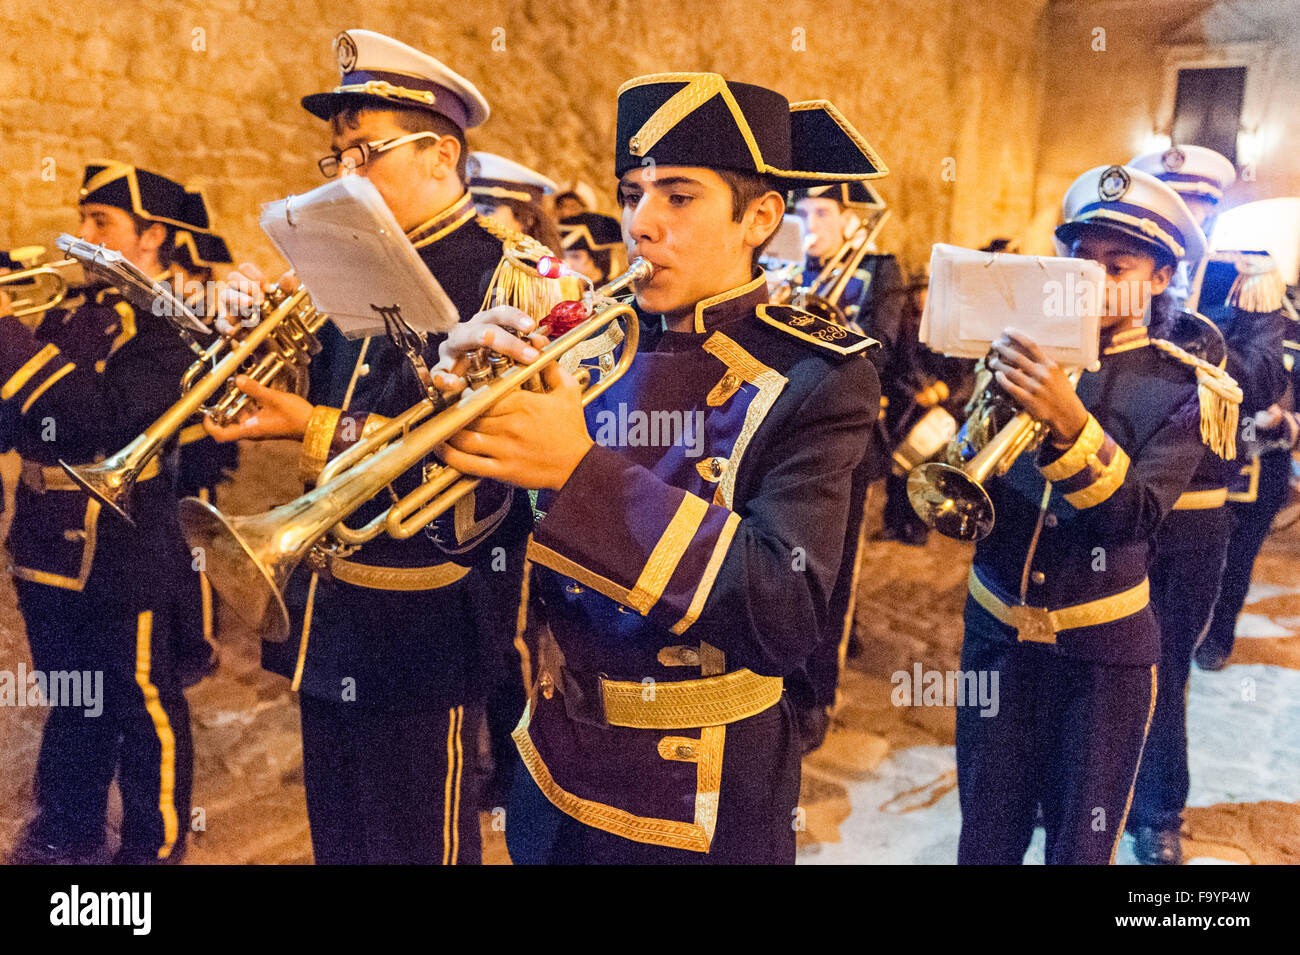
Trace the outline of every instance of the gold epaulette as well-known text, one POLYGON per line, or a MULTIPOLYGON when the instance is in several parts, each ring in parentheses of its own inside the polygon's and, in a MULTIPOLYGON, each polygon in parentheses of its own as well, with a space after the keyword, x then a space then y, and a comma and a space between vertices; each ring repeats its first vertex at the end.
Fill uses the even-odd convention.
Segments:
POLYGON ((1196 374, 1199 406, 1201 440, 1222 459, 1231 460, 1236 457, 1235 433, 1237 429, 1239 408, 1243 395, 1241 388, 1227 372, 1208 362, 1189 353, 1173 343, 1162 339, 1152 338, 1151 343, 1170 356, 1194 369, 1196 374))
POLYGON ((502 243, 502 256, 490 281, 481 306, 485 310, 497 305, 510 305, 523 311, 540 324, 553 307, 564 299, 565 292, 560 280, 541 277, 533 266, 543 256, 559 258, 541 242, 489 217, 478 215, 474 221, 502 243))
POLYGON ((1214 261, 1231 263, 1235 267, 1237 275, 1227 295, 1227 304, 1246 311, 1266 313, 1281 309, 1286 290, 1286 282, 1270 255, 1264 252, 1231 251, 1214 253, 1214 261))
POLYGON ((803 341, 842 355, 853 354, 879 342, 867 336, 858 334, 845 327, 821 318, 800 308, 788 305, 761 304, 757 308, 757 315, 764 322, 803 341))

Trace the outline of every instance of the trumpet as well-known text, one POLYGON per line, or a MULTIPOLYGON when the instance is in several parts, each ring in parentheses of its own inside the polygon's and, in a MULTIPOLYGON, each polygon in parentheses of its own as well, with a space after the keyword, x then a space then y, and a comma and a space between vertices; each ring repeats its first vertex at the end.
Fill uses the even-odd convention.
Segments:
MULTIPOLYGON (((920 465, 909 473, 907 485, 908 498, 914 510, 928 526, 949 537, 970 542, 980 541, 992 531, 996 518, 994 505, 984 485, 989 479, 1006 473, 1021 454, 1038 446, 1047 432, 1046 425, 1022 411, 1017 412, 1013 403, 997 386, 990 375, 987 384, 971 399, 972 410, 966 422, 947 447, 948 463, 933 462, 920 465)), ((1067 376, 1076 387, 1082 370, 1072 369, 1067 376)))
MULTIPOLYGON (((70 258, 39 265, 34 265, 0 276, 0 289, 10 294, 12 314, 19 318, 41 314, 60 305, 67 297, 71 288, 81 283, 82 275, 81 264, 70 258)), ((28 247, 10 252, 10 258, 17 261, 41 255, 45 249, 38 247, 28 247)))
POLYGON ((243 405, 246 396, 229 381, 258 351, 266 351, 246 373, 264 384, 274 385, 286 370, 295 370, 304 365, 319 348, 314 335, 326 319, 313 306, 304 287, 289 295, 279 289, 269 292, 261 307, 261 319, 257 326, 234 339, 218 338, 186 372, 182 380, 183 396, 131 443, 102 462, 77 467, 60 460, 61 467, 80 487, 125 520, 134 523, 130 513, 130 496, 141 471, 192 416, 207 411, 206 401, 223 388, 224 394, 212 408, 214 417, 229 422, 243 405))
POLYGON ((294 569, 311 550, 344 557, 365 542, 385 533, 396 539, 408 539, 452 507, 480 482, 442 464, 423 463, 422 484, 358 529, 346 526, 343 520, 396 479, 425 460, 434 449, 473 422, 513 390, 538 384, 541 371, 554 362, 566 367, 581 359, 598 358, 599 379, 592 383, 589 367, 578 368, 585 406, 626 372, 635 356, 640 330, 632 306, 611 301, 614 294, 652 275, 653 265, 638 257, 624 274, 597 290, 587 318, 545 346, 532 364, 516 365, 494 358, 472 360, 469 381, 482 383, 465 392, 456 403, 444 407, 427 397, 332 460, 320 474, 315 488, 294 501, 259 515, 230 518, 198 498, 186 498, 180 505, 180 525, 191 548, 202 548, 209 581, 238 614, 270 641, 283 642, 289 633, 289 616, 281 593, 294 569), (616 362, 610 354, 621 341, 624 347, 616 362), (622 319, 623 332, 614 324, 622 319))

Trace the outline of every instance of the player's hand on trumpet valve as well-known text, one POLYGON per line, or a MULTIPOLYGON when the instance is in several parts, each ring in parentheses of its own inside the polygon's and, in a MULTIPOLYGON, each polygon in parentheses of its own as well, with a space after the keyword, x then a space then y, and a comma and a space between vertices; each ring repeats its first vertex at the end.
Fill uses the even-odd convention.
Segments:
MULTIPOLYGON (((217 316, 213 325, 222 335, 233 335, 242 327, 255 327, 260 320, 260 307, 266 292, 277 286, 253 263, 244 263, 236 270, 232 270, 224 281, 218 282, 217 303, 217 316)), ((290 271, 281 276, 278 286, 287 292, 295 291, 299 283, 294 273, 290 271)))
POLYGON ((434 386, 445 395, 452 396, 463 390, 467 383, 464 377, 470 354, 485 348, 507 357, 520 364, 529 364, 538 357, 539 350, 549 342, 544 336, 537 333, 535 321, 521 310, 510 306, 497 306, 475 314, 469 321, 454 326, 439 347, 439 360, 431 370, 434 386), (526 341, 520 335, 528 335, 530 340, 526 341))
POLYGON ((1032 417, 1047 424, 1051 431, 1051 440, 1057 447, 1068 447, 1078 439, 1088 421, 1089 413, 1079 398, 1064 369, 1042 351, 1032 339, 1022 331, 1008 327, 1001 337, 992 343, 992 352, 987 362, 998 383, 1018 406, 1032 417))
POLYGON ((245 375, 236 375, 235 382, 237 387, 253 399, 240 410, 233 425, 218 425, 209 417, 204 417, 203 424, 207 433, 217 441, 222 443, 240 439, 303 438, 315 406, 296 394, 267 387, 245 375))
MULTIPOLYGON (((462 473, 501 481, 530 489, 560 489, 594 443, 587 432, 582 402, 582 386, 572 374, 551 363, 539 373, 544 391, 512 390, 471 424, 434 451, 446 464, 462 473)), ((518 309, 500 305, 475 315, 471 320, 454 327, 440 347, 440 359, 433 369, 434 385, 445 394, 452 395, 464 389, 468 355, 485 347, 525 365, 535 361, 549 340, 537 331, 534 320, 518 309), (515 334, 528 334, 528 342, 515 334)))

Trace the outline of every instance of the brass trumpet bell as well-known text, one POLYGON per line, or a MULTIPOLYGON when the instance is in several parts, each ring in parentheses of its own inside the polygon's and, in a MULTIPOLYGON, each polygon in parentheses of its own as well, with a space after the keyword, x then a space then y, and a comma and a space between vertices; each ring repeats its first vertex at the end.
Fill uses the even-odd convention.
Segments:
MULTIPOLYGON (((80 263, 72 259, 64 259, 42 265, 35 265, 0 276, 0 289, 10 294, 11 312, 16 318, 24 318, 39 315, 61 304, 69 293, 69 289, 85 280, 80 263)), ((26 253, 44 253, 40 247, 28 247, 11 253, 14 257, 26 253)))
POLYGON ((197 498, 186 498, 179 503, 179 519, 192 553, 197 550, 202 557, 203 570, 214 588, 241 619, 267 640, 280 643, 287 639, 290 626, 289 614, 281 593, 298 561, 297 556, 287 556, 296 550, 285 552, 285 525, 265 521, 264 515, 229 519, 212 505, 197 498))
POLYGON ((926 524, 945 536, 964 541, 975 542, 987 536, 995 524, 995 511, 992 501, 983 487, 960 469, 943 463, 931 462, 919 466, 909 474, 907 488, 908 497, 913 508, 926 524))
POLYGON ((654 267, 638 258, 622 276, 597 291, 601 300, 586 319, 548 343, 531 365, 492 365, 491 373, 447 408, 425 398, 330 461, 317 478, 317 486, 294 501, 261 514, 228 519, 209 504, 190 497, 180 503, 180 526, 191 548, 199 548, 209 581, 220 596, 268 641, 283 642, 289 634, 289 620, 281 592, 297 565, 315 548, 326 553, 347 553, 385 532, 395 539, 408 539, 452 507, 480 482, 451 468, 426 461, 434 449, 465 428, 513 390, 531 386, 546 366, 579 357, 601 359, 621 341, 622 350, 616 362, 601 362, 599 380, 591 381, 592 370, 585 367, 584 406, 610 386, 632 365, 639 336, 638 318, 631 307, 611 300, 619 290, 651 276, 654 267), (422 467, 423 483, 358 529, 344 524, 345 518, 414 467, 422 467), (626 324, 622 334, 611 334, 619 320, 626 324))
POLYGON ((307 330, 303 333, 315 344, 311 334, 326 318, 316 312, 304 288, 291 294, 275 293, 268 296, 260 323, 233 341, 217 340, 206 353, 213 366, 197 361, 182 381, 183 396, 128 445, 103 461, 77 467, 60 460, 61 467, 81 488, 117 515, 131 523, 130 502, 132 489, 144 469, 172 437, 196 414, 202 411, 208 398, 224 389, 223 406, 238 409, 238 396, 242 396, 229 381, 251 356, 265 351, 270 354, 258 366, 269 379, 281 373, 286 364, 292 364, 295 357, 275 343, 285 335, 283 327, 287 322, 307 330), (198 375, 196 368, 207 372, 198 375))

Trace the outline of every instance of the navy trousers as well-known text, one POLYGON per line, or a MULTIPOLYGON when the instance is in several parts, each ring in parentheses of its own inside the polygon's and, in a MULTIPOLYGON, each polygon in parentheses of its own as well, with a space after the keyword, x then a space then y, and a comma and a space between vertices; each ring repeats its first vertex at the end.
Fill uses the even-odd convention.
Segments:
POLYGON ((1171 511, 1156 537, 1156 557, 1150 573, 1152 605, 1161 629, 1161 656, 1157 671, 1158 689, 1152 721, 1144 749, 1128 821, 1128 828, 1148 827, 1177 832, 1189 790, 1187 719, 1187 691, 1193 652, 1210 624, 1228 549, 1232 517, 1225 505, 1214 509, 1171 511))
POLYGON ((1212 620, 1203 642, 1210 648, 1217 649, 1225 657, 1230 655, 1235 639, 1235 627, 1247 595, 1255 561, 1276 515, 1287 499, 1291 457, 1288 451, 1275 451, 1260 456, 1261 469, 1257 500, 1247 503, 1229 503, 1228 507, 1235 520, 1229 543, 1225 569, 1212 620))
POLYGON ((1114 859, 1148 723, 1155 689, 1154 667, 1104 665, 1062 657, 1049 646, 1031 643, 1009 644, 985 638, 978 631, 980 614, 971 614, 968 601, 967 626, 961 654, 961 670, 998 672, 998 705, 996 715, 982 717, 980 706, 957 707, 956 744, 959 800, 963 817, 957 858, 960 864, 1020 864, 1033 834, 1037 806, 1041 805, 1046 833, 1047 864, 1108 864, 1114 859))

